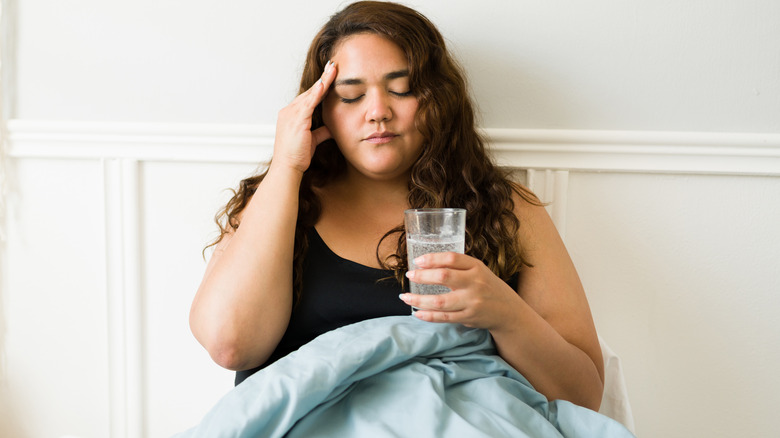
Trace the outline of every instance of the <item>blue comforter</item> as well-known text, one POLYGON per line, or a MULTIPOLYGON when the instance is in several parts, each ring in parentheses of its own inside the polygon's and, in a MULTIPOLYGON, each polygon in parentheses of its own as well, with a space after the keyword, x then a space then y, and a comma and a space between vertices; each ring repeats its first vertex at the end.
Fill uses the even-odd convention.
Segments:
POLYGON ((534 390, 527 380, 498 356, 488 332, 459 325, 426 323, 411 316, 399 316, 373 319, 341 328, 325 334, 249 378, 226 394, 203 419, 199 425, 176 437, 486 437, 629 437, 634 436, 620 424, 596 412, 559 400, 548 402, 544 396, 534 390))

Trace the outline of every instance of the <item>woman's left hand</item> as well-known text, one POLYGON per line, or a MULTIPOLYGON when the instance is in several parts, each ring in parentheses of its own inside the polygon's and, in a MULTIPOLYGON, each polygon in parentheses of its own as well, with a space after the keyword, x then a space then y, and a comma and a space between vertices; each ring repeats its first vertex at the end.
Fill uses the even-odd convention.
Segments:
POLYGON ((425 295, 405 293, 400 296, 404 302, 419 309, 414 314, 417 318, 431 322, 447 322, 460 323, 469 327, 489 329, 496 329, 510 322, 514 311, 517 307, 521 298, 510 286, 499 278, 479 260, 467 255, 451 252, 425 254, 415 261, 419 269, 407 271, 407 278, 416 283, 444 285, 452 290, 447 293, 436 295, 425 295))

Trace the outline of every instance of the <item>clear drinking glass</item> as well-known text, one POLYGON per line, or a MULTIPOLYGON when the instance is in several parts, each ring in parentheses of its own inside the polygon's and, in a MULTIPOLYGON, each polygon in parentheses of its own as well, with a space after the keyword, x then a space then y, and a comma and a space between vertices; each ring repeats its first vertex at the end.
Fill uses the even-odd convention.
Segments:
MULTIPOLYGON (((466 210, 458 208, 423 208, 405 210, 405 225, 409 270, 418 269, 412 260, 424 254, 442 252, 451 252, 464 253, 465 245, 465 230, 466 210)), ((449 292, 450 289, 442 285, 420 284, 410 281, 410 292, 418 294, 439 294, 449 292)))

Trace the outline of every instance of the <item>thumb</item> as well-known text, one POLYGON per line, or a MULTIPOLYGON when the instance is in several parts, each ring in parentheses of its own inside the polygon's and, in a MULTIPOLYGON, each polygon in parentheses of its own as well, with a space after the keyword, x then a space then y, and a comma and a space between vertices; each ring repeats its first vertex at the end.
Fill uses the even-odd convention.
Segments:
POLYGON ((318 145, 323 142, 327 140, 333 138, 327 126, 322 126, 313 130, 312 131, 312 139, 313 145, 318 145))

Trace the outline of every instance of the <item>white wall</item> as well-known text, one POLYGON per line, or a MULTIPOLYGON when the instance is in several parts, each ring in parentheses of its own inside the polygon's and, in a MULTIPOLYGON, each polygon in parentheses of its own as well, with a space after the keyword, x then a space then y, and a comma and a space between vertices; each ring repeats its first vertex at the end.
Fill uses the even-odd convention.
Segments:
MULTIPOLYGON (((479 2, 456 3, 437 0, 411 2, 438 24, 465 65, 500 161, 509 165, 562 171, 550 186, 536 186, 554 198, 555 212, 589 295, 600 333, 623 360, 639 437, 734 436, 775 436, 778 431, 771 410, 780 403, 780 330, 769 316, 777 308, 780 207, 780 3, 773 0, 711 1, 479 2)), ((21 424, 30 437, 164 437, 193 424, 231 385, 232 375, 213 364, 187 331, 186 312, 205 265, 199 252, 215 231, 210 219, 235 183, 269 155, 276 113, 294 94, 305 50, 317 27, 343 2, 226 2, 141 0, 134 2, 27 0, 17 3, 12 63, 14 82, 4 84, 12 119, 8 241, 3 249, 2 292, 7 377, 21 424)))
MULTIPOLYGON (((780 132, 780 98, 778 42, 780 4, 773 0, 718 1, 706 0, 641 0, 637 1, 599 0, 586 2, 485 0, 478 3, 432 0, 411 2, 438 24, 467 67, 488 127, 633 130, 780 132)), ((277 111, 293 97, 306 49, 315 31, 344 1, 227 2, 219 5, 206 0, 110 2, 95 0, 18 0, 16 118, 42 120, 137 121, 274 124, 277 111)))

